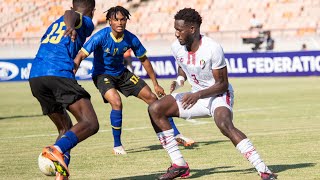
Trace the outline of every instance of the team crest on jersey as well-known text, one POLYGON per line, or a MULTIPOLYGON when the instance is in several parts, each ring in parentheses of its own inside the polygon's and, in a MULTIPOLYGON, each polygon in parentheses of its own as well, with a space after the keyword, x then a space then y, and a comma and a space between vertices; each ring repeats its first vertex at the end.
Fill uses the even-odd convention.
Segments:
POLYGON ((104 80, 105 84, 109 84, 110 82, 108 78, 104 78, 104 80))
POLYGON ((200 66, 203 70, 205 66, 205 62, 202 58, 200 61, 200 66))

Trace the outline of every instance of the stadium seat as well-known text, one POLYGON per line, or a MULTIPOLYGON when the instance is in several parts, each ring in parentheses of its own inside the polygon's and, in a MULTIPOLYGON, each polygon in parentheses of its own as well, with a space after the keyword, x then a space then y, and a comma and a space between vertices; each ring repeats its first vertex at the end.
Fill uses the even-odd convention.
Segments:
MULTIPOLYGON (((166 40, 170 41, 174 40, 173 17, 178 10, 188 6, 197 9, 203 17, 202 32, 213 37, 224 38, 231 38, 223 41, 234 42, 241 42, 241 35, 249 32, 251 14, 255 13, 257 17, 262 23, 265 30, 272 30, 275 38, 287 37, 296 38, 307 35, 311 35, 316 36, 320 28, 320 0, 307 0, 303 1, 297 0, 267 0, 263 1, 249 0, 238 0, 237 4, 233 1, 199 0, 191 0, 187 3, 179 0, 162 1, 148 0, 111 0, 107 3, 103 0, 96 0, 96 9, 95 16, 93 20, 96 25, 96 31, 104 27, 106 22, 104 12, 112 6, 121 5, 129 9, 132 15, 127 26, 128 29, 138 35, 142 41, 157 40, 166 40)), ((19 42, 25 43, 38 42, 32 39, 39 39, 49 24, 71 6, 71 0, 4 0, 0 5, 0 15, 7 18, 2 19, 0 23, 0 41, 4 44, 9 44, 20 38, 19 42)))

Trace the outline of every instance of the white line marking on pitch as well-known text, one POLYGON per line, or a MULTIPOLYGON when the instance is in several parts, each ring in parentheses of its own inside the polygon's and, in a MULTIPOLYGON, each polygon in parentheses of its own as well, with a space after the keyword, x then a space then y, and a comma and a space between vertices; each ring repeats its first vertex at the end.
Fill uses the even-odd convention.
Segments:
MULTIPOLYGON (((1 137, 0 140, 11 139, 20 139, 29 138, 44 137, 55 136, 59 135, 56 133, 52 133, 54 134, 38 134, 21 136, 11 137, 1 137)), ((205 124, 210 124, 214 122, 212 121, 208 121, 191 119, 187 119, 186 121, 191 123, 195 126, 205 124)), ((278 108, 280 107, 268 107, 264 108, 254 108, 242 109, 236 110, 239 112, 249 111, 256 110, 274 109, 278 108)), ((147 127, 123 128, 125 129, 122 130, 128 131, 132 131, 142 129, 147 129, 152 128, 151 125, 147 127)), ((99 133, 109 132, 112 130, 99 130, 98 134, 99 133)), ((296 118, 310 118, 310 116, 303 116, 301 117, 293 117, 296 118)), ((191 125, 189 124, 181 124, 177 127, 191 125)), ((317 116, 312 116, 315 117, 319 117, 317 116)))

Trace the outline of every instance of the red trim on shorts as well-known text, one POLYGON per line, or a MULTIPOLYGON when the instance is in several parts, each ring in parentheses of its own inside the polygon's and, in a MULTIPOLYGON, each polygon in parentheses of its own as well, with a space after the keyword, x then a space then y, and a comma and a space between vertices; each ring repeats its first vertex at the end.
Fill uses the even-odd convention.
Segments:
POLYGON ((227 90, 226 101, 229 106, 231 106, 230 103, 230 94, 229 90, 227 90))

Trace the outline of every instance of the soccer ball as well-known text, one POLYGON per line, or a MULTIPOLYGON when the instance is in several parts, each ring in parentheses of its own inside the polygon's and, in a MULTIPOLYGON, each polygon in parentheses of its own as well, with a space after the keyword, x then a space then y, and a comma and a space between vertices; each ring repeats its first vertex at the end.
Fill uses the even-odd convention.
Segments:
POLYGON ((40 171, 44 174, 48 176, 55 176, 56 172, 56 169, 52 161, 49 159, 41 155, 43 154, 41 152, 38 158, 38 164, 40 171))

